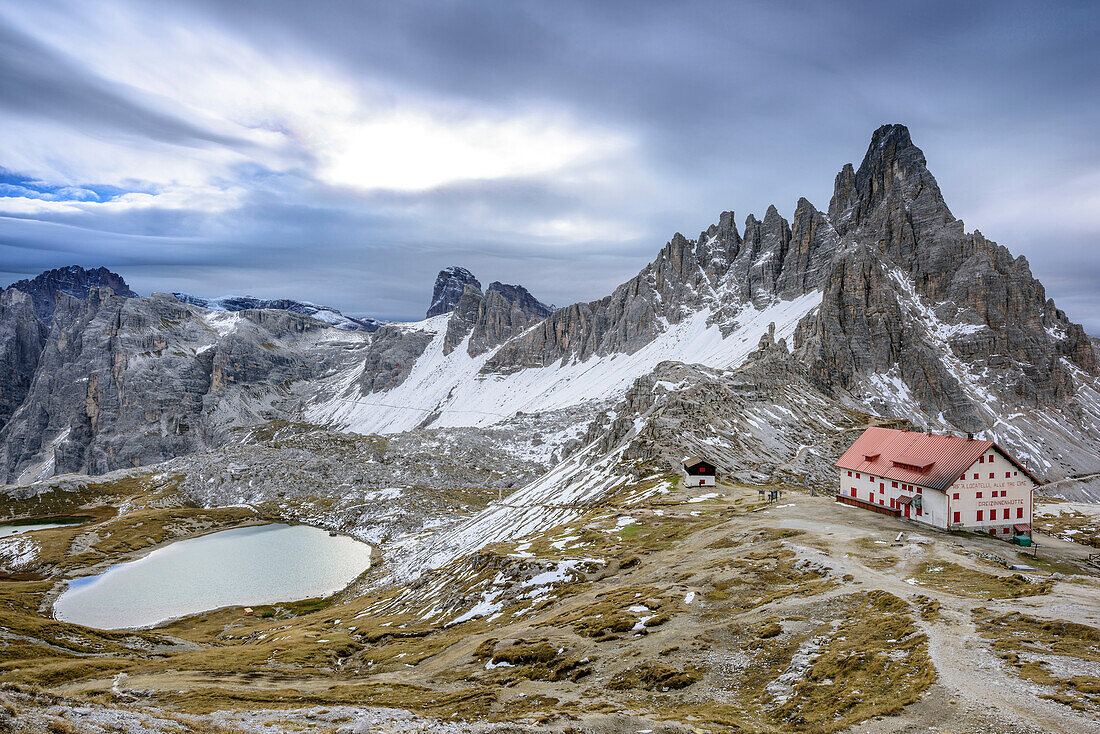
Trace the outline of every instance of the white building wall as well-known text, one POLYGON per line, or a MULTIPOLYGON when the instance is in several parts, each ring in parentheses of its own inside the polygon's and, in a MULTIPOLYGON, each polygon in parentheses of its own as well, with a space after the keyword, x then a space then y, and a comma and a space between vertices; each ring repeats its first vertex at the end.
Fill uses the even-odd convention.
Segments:
POLYGON ((921 496, 921 514, 917 514, 915 505, 910 504, 909 520, 946 529, 948 525, 948 503, 946 494, 930 487, 890 480, 877 475, 854 471, 849 473, 848 469, 841 469, 839 479, 838 492, 848 497, 855 496, 857 500, 868 502, 884 507, 896 507, 901 509, 901 517, 905 517, 904 505, 897 504, 901 497, 921 496))
POLYGON ((1032 525, 1032 489, 1038 485, 993 447, 984 456, 984 462, 975 462, 948 490, 950 509, 950 524, 957 524, 969 529, 986 532, 993 528, 998 536, 1010 537, 1012 525, 1023 523, 1032 525), (982 520, 978 519, 978 511, 982 512, 982 520), (960 517, 955 521, 955 512, 960 517))
POLYGON ((904 506, 898 504, 897 500, 903 497, 921 496, 921 513, 917 515, 917 508, 911 504, 908 519, 943 528, 947 528, 947 496, 942 492, 929 488, 891 480, 875 475, 841 469, 839 473, 839 481, 838 490, 840 494, 887 508, 899 508, 905 518, 904 506))
POLYGON ((687 474, 685 481, 685 486, 715 486, 716 482, 715 476, 701 475, 695 475, 687 474))

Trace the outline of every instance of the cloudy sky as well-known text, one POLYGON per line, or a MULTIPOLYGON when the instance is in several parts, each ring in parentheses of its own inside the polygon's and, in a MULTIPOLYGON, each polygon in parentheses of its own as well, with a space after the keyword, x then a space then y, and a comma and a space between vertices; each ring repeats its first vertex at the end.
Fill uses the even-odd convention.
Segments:
POLYGON ((404 319, 422 317, 438 269, 463 264, 483 280, 523 283, 544 301, 562 304, 599 297, 638 271, 676 230, 694 237, 725 209, 761 215, 772 202, 789 218, 802 194, 824 210, 841 164, 860 161, 873 129, 885 122, 907 123, 957 217, 1028 259, 1062 309, 1100 335, 1100 135, 1098 4, 861 3, 378 2, 203 2, 0 2, 0 284, 65 264, 105 265, 122 273, 137 291, 182 290, 208 296, 231 293, 316 300, 355 314, 404 319))

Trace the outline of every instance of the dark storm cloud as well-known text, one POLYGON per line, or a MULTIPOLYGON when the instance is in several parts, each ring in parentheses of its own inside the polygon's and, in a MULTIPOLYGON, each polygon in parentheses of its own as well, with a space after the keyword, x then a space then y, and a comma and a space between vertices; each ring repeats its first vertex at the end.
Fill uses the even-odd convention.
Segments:
MULTIPOLYGON (((621 133, 634 143, 623 159, 609 159, 606 185, 557 173, 452 183, 424 192, 363 192, 322 184, 307 153, 295 172, 236 171, 230 184, 246 189, 238 204, 220 211, 156 209, 30 213, 0 221, 0 269, 27 274, 79 258, 83 264, 125 265, 140 290, 184 288, 208 295, 244 291, 330 302, 349 312, 402 318, 422 315, 435 271, 448 264, 466 265, 483 279, 525 283, 542 299, 561 303, 599 297, 636 272, 677 229, 692 237, 727 209, 760 215, 772 202, 789 218, 800 195, 824 209, 841 164, 859 161, 872 130, 884 122, 908 123, 955 214, 1029 261, 1068 315, 1100 334, 1100 297, 1089 272, 1100 224, 1078 208, 1054 211, 1042 193, 1098 170, 1100 108, 1094 35, 1100 12, 1094 3, 714 3, 332 2, 200 0, 157 4, 154 12, 201 37, 213 29, 280 58, 324 65, 344 79, 420 99, 456 101, 497 114, 546 109, 621 133), (545 221, 599 222, 590 235, 551 236, 545 221)), ((89 125, 111 132, 188 145, 241 146, 194 121, 161 110, 19 31, 0 27, 0 111, 89 125)))
POLYGON ((246 145, 245 141, 210 131, 180 118, 151 109, 130 99, 118 87, 90 75, 73 60, 43 45, 0 21, 0 111, 41 117, 77 126, 106 129, 115 133, 126 133, 159 141, 185 145, 214 144, 233 146, 246 145))

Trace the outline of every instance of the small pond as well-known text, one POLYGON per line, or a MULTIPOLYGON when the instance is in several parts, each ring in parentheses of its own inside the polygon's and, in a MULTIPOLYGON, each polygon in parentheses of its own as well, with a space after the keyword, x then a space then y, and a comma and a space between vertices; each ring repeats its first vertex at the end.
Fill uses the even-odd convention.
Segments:
POLYGON ((346 536, 335 536, 315 527, 273 524, 222 531, 198 538, 180 541, 156 550, 139 560, 117 565, 96 576, 72 579, 53 606, 56 619, 103 629, 119 629, 149 626, 163 621, 228 606, 269 604, 328 595, 340 590, 370 567, 370 546, 346 536))
POLYGON ((40 530, 85 523, 91 518, 83 517, 52 517, 39 520, 26 520, 10 522, 5 524, 0 524, 0 538, 40 530))

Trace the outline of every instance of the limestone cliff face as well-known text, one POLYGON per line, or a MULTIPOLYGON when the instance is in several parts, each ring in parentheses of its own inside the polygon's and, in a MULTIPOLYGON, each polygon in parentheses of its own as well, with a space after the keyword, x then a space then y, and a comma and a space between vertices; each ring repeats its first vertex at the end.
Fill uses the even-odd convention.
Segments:
POLYGON ((523 286, 502 284, 494 281, 483 294, 477 285, 470 284, 466 286, 454 309, 448 325, 443 348, 444 354, 449 354, 470 334, 470 340, 467 350, 471 356, 478 356, 518 335, 534 324, 544 319, 552 313, 552 309, 539 301, 523 286))
POLYGON ((0 291, 0 430, 4 427, 11 415, 24 401, 38 365, 40 355, 47 339, 47 327, 36 315, 31 297, 22 291, 12 288, 0 291))
POLYGON ((424 331, 408 331, 396 325, 386 325, 374 332, 373 337, 363 359, 363 364, 358 383, 360 392, 365 395, 390 389, 402 383, 432 340, 432 335, 424 331))
POLYGON ((234 425, 247 425, 282 415, 271 408, 295 383, 329 374, 345 356, 327 336, 335 331, 310 318, 283 311, 249 311, 238 314, 217 314, 183 304, 165 293, 145 299, 119 297, 109 288, 92 288, 83 301, 63 293, 57 294, 53 324, 25 398, 0 433, 0 479, 28 481, 36 476, 67 472, 101 473, 115 469, 154 463, 223 442, 234 425))
POLYGON ((910 389, 930 416, 940 412, 960 430, 978 431, 989 427, 990 418, 980 405, 979 392, 990 392, 1012 404, 1030 407, 1064 404, 1074 393, 1074 381, 1065 361, 1090 374, 1096 374, 1096 360, 1087 336, 1047 299, 1042 285, 1032 275, 1025 259, 986 239, 980 232, 967 233, 945 204, 937 184, 904 125, 886 125, 876 131, 858 171, 848 164, 837 177, 828 217, 842 241, 826 279, 822 306, 800 325, 795 337, 799 355, 810 364, 823 382, 854 390, 870 375, 893 372, 910 389))

